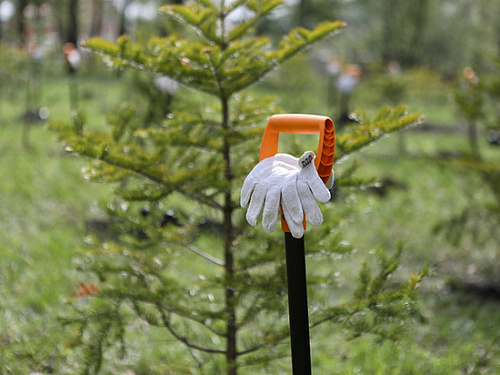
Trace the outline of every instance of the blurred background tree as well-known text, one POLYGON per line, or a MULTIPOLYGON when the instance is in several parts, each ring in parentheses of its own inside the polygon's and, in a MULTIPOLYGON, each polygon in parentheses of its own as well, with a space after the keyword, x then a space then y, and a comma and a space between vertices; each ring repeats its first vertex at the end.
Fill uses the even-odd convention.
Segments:
POLYGON ((489 151, 500 146, 500 119, 498 109, 500 102, 500 61, 496 60, 491 64, 489 72, 479 76, 470 66, 463 70, 454 98, 460 114, 467 121, 469 149, 453 156, 447 165, 456 169, 458 176, 471 175, 477 178, 467 179, 468 183, 462 186, 464 194, 467 198, 467 205, 460 211, 436 226, 436 231, 443 233, 448 240, 458 248, 462 245, 470 248, 470 266, 474 269, 470 277, 451 277, 450 282, 453 287, 480 295, 500 296, 500 281, 499 277, 500 255, 497 251, 490 251, 500 245, 498 230, 500 222, 500 164, 496 155, 492 156, 489 151))
MULTIPOLYGON (((451 79, 462 66, 473 66, 479 71, 484 68, 483 54, 499 55, 500 49, 500 33, 496 18, 500 5, 490 1, 411 0, 403 3, 390 0, 375 3, 364 0, 349 1, 303 0, 296 2, 287 1, 284 6, 270 14, 258 27, 259 32, 273 33, 276 41, 296 25, 310 27, 324 20, 343 19, 353 28, 352 32, 340 38, 332 48, 346 60, 363 65, 384 64, 396 60, 404 69, 415 66, 428 66, 451 79)), ((163 36, 166 31, 165 21, 158 17, 155 10, 165 4, 182 2, 162 0, 126 0, 110 2, 99 0, 84 2, 77 0, 66 1, 58 0, 2 0, 3 13, 0 34, 6 42, 24 41, 33 37, 28 31, 32 26, 31 8, 44 9, 42 17, 51 20, 50 25, 57 33, 61 43, 72 42, 76 44, 90 36, 100 35, 112 39, 124 34, 136 37, 156 24, 163 36)), ((48 33, 46 31, 37 33, 40 38, 48 33)))

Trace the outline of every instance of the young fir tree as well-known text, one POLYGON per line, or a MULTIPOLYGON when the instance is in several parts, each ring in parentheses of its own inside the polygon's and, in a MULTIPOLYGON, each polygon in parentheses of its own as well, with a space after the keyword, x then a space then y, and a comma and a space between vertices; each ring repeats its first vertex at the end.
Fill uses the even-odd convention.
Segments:
MULTIPOLYGON (((254 98, 244 93, 245 89, 262 79, 269 72, 313 43, 331 35, 345 25, 341 22, 324 22, 312 31, 300 28, 293 30, 273 49, 268 38, 252 33, 258 22, 280 4, 279 0, 249 0, 223 1, 195 0, 185 6, 173 5, 160 8, 162 12, 195 31, 150 40, 148 45, 137 45, 126 37, 120 37, 116 43, 97 38, 86 42, 87 47, 103 55, 108 63, 118 69, 138 69, 173 78, 190 90, 191 104, 177 101, 161 125, 141 126, 134 118, 134 110, 126 105, 112 120, 110 132, 88 129, 83 118, 76 116, 72 125, 54 124, 68 151, 96 160, 86 171, 87 177, 115 186, 115 199, 103 205, 113 220, 116 235, 111 238, 93 237, 80 263, 82 269, 97 276, 95 283, 82 284, 77 294, 91 296, 88 301, 74 304, 75 314, 65 320, 78 326, 76 342, 85 346, 84 374, 97 373, 103 368, 105 350, 119 347, 124 355, 130 344, 128 330, 138 318, 163 338, 157 345, 167 345, 172 339, 183 346, 200 373, 223 373, 234 375, 250 367, 250 373, 256 373, 256 366, 272 368, 277 359, 288 357, 288 330, 284 244, 280 233, 267 234, 259 227, 249 227, 239 204, 239 193, 243 180, 257 162, 261 137, 268 117, 279 110, 270 98, 254 98), (235 24, 227 19, 236 9, 244 7, 252 17, 235 24), (174 208, 176 216, 165 212, 174 208)), ((387 280, 399 263, 400 247, 392 257, 379 253, 380 269, 374 275, 366 264, 361 268, 358 286, 350 302, 320 306, 334 284, 333 268, 310 276, 309 287, 318 291, 311 293, 311 326, 334 324, 356 336, 369 332, 384 338, 394 336, 402 327, 401 321, 415 314, 415 291, 424 273, 413 276, 395 290, 386 291, 387 280)), ((389 133, 417 122, 420 116, 407 114, 405 107, 381 109, 374 118, 358 113, 359 124, 337 138, 335 157, 339 160, 389 133)), ((307 253, 321 257, 321 262, 333 261, 335 253, 348 251, 341 243, 334 219, 327 219, 332 208, 324 207, 326 223, 308 234, 307 253)), ((156 366, 158 373, 181 373, 180 360, 166 347, 156 366)), ((337 178, 338 184, 348 186, 363 183, 352 176, 353 167, 337 178)))
MULTIPOLYGON (((498 161, 497 148, 500 144, 500 113, 498 109, 500 102, 500 60, 497 60, 493 72, 479 76, 469 67, 464 69, 459 90, 455 91, 455 103, 462 117, 467 121, 468 131, 469 151, 465 152, 463 156, 452 159, 451 164, 460 176, 468 176, 465 194, 467 198, 467 203, 460 212, 435 227, 436 231, 441 231, 451 243, 457 246, 466 238, 471 239, 479 249, 478 259, 484 259, 485 268, 489 269, 488 273, 498 274, 498 267, 486 250, 489 246, 493 249, 493 257, 499 257, 496 250, 500 242, 500 236, 497 232, 500 221, 500 165, 498 161)), ((447 159, 447 169, 450 164, 447 159)), ((498 284, 498 279, 493 281, 498 284)))

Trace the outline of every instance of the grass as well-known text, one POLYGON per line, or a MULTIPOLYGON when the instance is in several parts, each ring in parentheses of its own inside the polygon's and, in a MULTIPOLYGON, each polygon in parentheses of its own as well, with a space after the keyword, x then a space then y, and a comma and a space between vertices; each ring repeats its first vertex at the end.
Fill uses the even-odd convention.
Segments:
MULTIPOLYGON (((55 135, 47 131, 42 124, 30 125, 29 145, 23 144, 23 125, 19 120, 24 110, 15 97, 3 103, 0 133, 0 222, 2 240, 0 244, 0 311, 0 339, 3 343, 0 347, 0 373, 28 373, 32 371, 43 371, 65 353, 61 328, 55 318, 83 275, 76 275, 72 260, 85 235, 85 218, 90 215, 95 200, 107 194, 107 187, 92 185, 83 180, 79 172, 85 162, 63 153, 62 146, 55 141, 55 135)), ((49 106, 54 119, 67 120, 69 116, 69 103, 64 101, 66 82, 62 79, 56 85, 44 85, 43 105, 49 106)), ((110 91, 106 90, 96 102, 104 104, 110 91)))
MULTIPOLYGON (((338 263, 338 289, 332 296, 348 292, 362 258, 372 261, 374 247, 378 245, 388 250, 394 249, 396 239, 402 239, 406 249, 404 266, 393 278, 403 279, 427 263, 433 266, 433 273, 423 285, 421 303, 424 321, 416 321, 399 342, 375 344, 369 336, 347 342, 334 328, 319 327, 312 331, 313 361, 315 374, 494 374, 500 371, 500 351, 496 344, 500 340, 498 302, 455 292, 448 287, 448 279, 461 278, 475 261, 481 270, 480 260, 471 257, 479 251, 469 242, 453 247, 440 236, 431 235, 435 225, 467 205, 465 192, 478 181, 471 175, 459 175, 451 169, 440 167, 432 157, 441 151, 463 150, 468 146, 463 134, 454 133, 427 133, 405 130, 406 152, 401 155, 397 137, 389 137, 356 156, 363 165, 358 173, 366 176, 387 177, 399 183, 390 189, 386 198, 341 189, 339 198, 328 209, 340 209, 347 204, 356 204, 357 210, 342 223, 346 240, 353 246, 354 252, 338 263)), ((2 100, 0 116, 0 222, 2 240, 0 246, 0 374, 13 374, 37 372, 72 373, 75 366, 70 333, 63 330, 56 319, 80 281, 85 281, 85 276, 75 271, 73 259, 86 234, 85 219, 94 215, 95 201, 110 195, 109 188, 85 181, 79 171, 86 161, 66 155, 52 133, 37 125, 30 127, 28 148, 22 142, 23 127, 19 118, 24 110, 23 93, 14 90, 9 100, 2 100)), ((277 72, 255 88, 254 93, 271 92, 277 94, 286 111, 334 115, 325 98, 326 83, 306 68, 307 61, 303 58, 277 72), (302 87, 302 92, 288 93, 296 87, 302 87), (304 75, 293 74, 298 70, 304 71, 304 75)), ((449 105, 450 88, 427 71, 415 71, 403 76, 407 85, 406 97, 410 108, 425 113, 428 123, 453 124, 455 120, 454 108, 449 105)), ((127 91, 126 80, 104 75, 80 83, 81 105, 93 126, 103 126, 105 115, 123 100, 138 100, 127 91)), ((49 107, 52 120, 67 121, 70 116, 67 80, 63 77, 48 77, 44 81, 40 104, 49 107)), ((143 340, 136 340, 134 351, 128 360, 138 375, 151 373, 147 364, 168 355, 172 362, 182 349, 175 346, 169 354, 143 340)), ((352 98, 352 105, 373 110, 384 103, 378 94, 381 82, 379 78, 365 77, 352 98)), ((498 150, 483 147, 489 157, 496 157, 498 150)), ((308 266, 311 273, 319 265, 309 258, 308 266)), ((154 335, 153 341, 164 342, 162 337, 154 335)), ((286 360, 282 363, 285 370, 289 364, 286 360)), ((168 373, 181 373, 173 370, 164 369, 168 373)), ((147 330, 139 325, 137 332, 147 330)), ((484 248, 494 254, 496 249, 484 248)))

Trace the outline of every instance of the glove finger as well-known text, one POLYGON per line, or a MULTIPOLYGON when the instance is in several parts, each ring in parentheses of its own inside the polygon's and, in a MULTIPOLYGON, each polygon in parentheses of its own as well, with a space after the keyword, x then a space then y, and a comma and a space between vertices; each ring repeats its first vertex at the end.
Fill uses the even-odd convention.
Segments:
POLYGON ((263 213, 262 225, 264 229, 267 233, 273 232, 276 228, 279 208, 280 196, 280 187, 275 185, 268 190, 266 195, 263 213))
POLYGON ((248 175, 244 181, 241 191, 240 202, 241 207, 245 208, 250 199, 250 196, 255 187, 255 185, 262 181, 264 176, 268 176, 274 162, 273 158, 266 158, 258 163, 252 170, 248 175))
POLYGON ((297 181, 296 176, 294 176, 287 180, 282 190, 282 206, 286 207, 290 216, 294 222, 301 222, 303 219, 303 212, 301 202, 297 190, 297 181))
POLYGON ((294 221, 290 216, 290 214, 287 209, 283 206, 283 212, 286 221, 291 233, 294 238, 300 238, 304 235, 303 219, 302 219, 298 222, 294 221))
POLYGON ((255 188, 253 193, 251 197, 249 207, 246 214, 246 219, 250 225, 255 226, 257 222, 257 219, 262 209, 264 202, 265 198, 266 190, 259 185, 258 184, 255 188))
POLYGON ((254 189, 256 182, 255 180, 251 179, 249 179, 250 175, 245 179, 241 190, 240 201, 240 206, 243 208, 247 206, 249 202, 251 194, 254 189))
POLYGON ((323 221, 323 216, 321 211, 312 193, 307 184, 302 183, 298 185, 298 189, 299 195, 305 215, 309 222, 314 226, 320 225, 323 221))
POLYGON ((313 195, 316 199, 317 200, 323 203, 327 203, 331 198, 331 194, 329 190, 324 183, 320 179, 319 183, 313 182, 308 182, 308 185, 313 195))
POLYGON ((315 159, 315 153, 312 151, 307 151, 303 153, 303 154, 298 160, 298 164, 300 168, 304 168, 311 164, 313 164, 315 159))
POLYGON ((304 230, 303 225, 301 222, 299 225, 289 226, 290 230, 291 233, 294 238, 298 239, 302 238, 304 234, 304 230))
POLYGON ((309 165, 300 172, 301 175, 299 177, 301 183, 304 182, 308 185, 314 197, 319 201, 325 203, 329 201, 331 197, 330 191, 323 182, 319 176, 313 164, 309 165))
POLYGON ((281 207, 284 217, 288 224, 290 222, 297 224, 302 224, 304 219, 304 215, 302 212, 302 216, 299 218, 294 217, 285 205, 282 204, 281 207))

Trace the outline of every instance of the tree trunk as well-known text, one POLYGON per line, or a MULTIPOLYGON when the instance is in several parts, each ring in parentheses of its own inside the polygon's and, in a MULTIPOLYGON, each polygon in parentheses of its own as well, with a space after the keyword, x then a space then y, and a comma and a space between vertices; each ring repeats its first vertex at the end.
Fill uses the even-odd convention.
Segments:
POLYGON ((497 56, 500 56, 500 23, 497 23, 496 27, 495 28, 496 35, 497 47, 497 56))
POLYGON ((78 0, 69 0, 68 15, 68 24, 66 38, 66 42, 73 43, 76 47, 78 44, 78 6, 78 0))
POLYGON ((468 124, 468 133, 469 143, 473 157, 477 160, 480 160, 479 144, 478 139, 478 132, 477 125, 472 119, 468 124))
POLYGON ((395 0, 385 0, 381 3, 383 7, 381 19, 382 23, 382 36, 381 55, 382 59, 385 63, 391 60, 395 59, 395 54, 394 50, 397 45, 394 36, 394 23, 396 19, 394 16, 396 4, 395 0))
POLYGON ((100 36, 101 34, 102 27, 103 7, 104 3, 103 0, 93 0, 92 3, 92 19, 90 32, 90 36, 100 36))
POLYGON ((298 26, 303 27, 307 27, 306 22, 307 24, 307 19, 309 4, 309 0, 300 0, 298 7, 298 26))
POLYGON ((410 47, 407 58, 410 66, 416 65, 420 62, 422 55, 422 46, 425 34, 425 29, 428 23, 429 11, 429 0, 420 0, 416 1, 412 1, 409 13, 407 17, 413 22, 413 28, 411 38, 409 45, 410 47))
POLYGON ((27 6, 28 2, 27 0, 18 0, 18 6, 16 9, 16 24, 19 38, 19 42, 21 46, 25 46, 25 33, 26 25, 23 13, 26 6, 27 6))
POLYGON ((128 6, 130 5, 131 1, 132 0, 126 0, 121 10, 120 19, 118 27, 118 34, 119 36, 124 35, 127 33, 126 26, 126 20, 125 13, 128 6))
POLYGON ((66 40, 66 31, 64 27, 65 9, 63 9, 63 5, 58 1, 53 0, 51 3, 52 7, 52 14, 54 18, 54 25, 57 31, 59 38, 59 43, 64 44, 66 40))
MULTIPOLYGON (((224 201, 224 222, 223 233, 224 239, 224 250, 226 281, 225 300, 227 316, 226 327, 227 342, 226 353, 227 375, 237 375, 237 367, 236 363, 237 357, 237 331, 236 318, 235 291, 233 287, 234 273, 234 262, 233 247, 234 233, 232 219, 233 208, 232 201, 231 190, 229 187, 225 194, 224 201)), ((229 141, 225 135, 222 155, 225 163, 225 173, 224 178, 230 187, 233 179, 233 175, 231 163, 229 141)), ((223 92, 221 97, 222 105, 222 126, 225 131, 230 130, 229 115, 229 109, 228 98, 225 98, 223 92)))
MULTIPOLYGON (((0 17, 0 42, 1 42, 3 34, 2 35, 3 27, 2 20, 0 17)), ((0 0, 0 9, 1 7, 3 2, 4 1, 0 0)))

